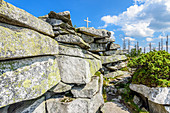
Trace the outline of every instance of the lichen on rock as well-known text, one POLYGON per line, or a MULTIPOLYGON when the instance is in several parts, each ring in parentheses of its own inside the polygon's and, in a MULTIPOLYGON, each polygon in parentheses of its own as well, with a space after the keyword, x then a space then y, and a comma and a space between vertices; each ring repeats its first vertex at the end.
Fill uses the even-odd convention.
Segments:
POLYGON ((34 56, 49 55, 53 55, 58 54, 58 42, 51 38, 47 36, 41 34, 35 31, 25 28, 15 26, 6 24, 0 23, 0 60, 10 59, 27 57, 34 56))
POLYGON ((46 92, 48 90, 60 82, 60 77, 57 60, 56 59, 54 56, 47 56, 43 57, 29 58, 21 60, 16 60, 0 62, 0 107, 25 100, 28 100, 36 98, 40 96, 46 92))

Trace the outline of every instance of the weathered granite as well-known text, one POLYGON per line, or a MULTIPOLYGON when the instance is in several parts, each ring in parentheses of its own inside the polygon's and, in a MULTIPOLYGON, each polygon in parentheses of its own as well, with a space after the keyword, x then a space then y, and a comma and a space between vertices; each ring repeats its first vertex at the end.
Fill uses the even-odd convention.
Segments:
POLYGON ((49 99, 46 101, 47 105, 47 109, 48 113, 57 113, 55 112, 60 113, 96 113, 101 105, 104 104, 103 98, 101 94, 97 94, 91 99, 80 99, 82 98, 73 99, 73 101, 69 102, 61 102, 61 98, 53 98, 49 99))
POLYGON ((91 42, 89 51, 94 52, 101 52, 106 51, 106 44, 102 44, 92 43, 91 42))
POLYGON ((52 26, 49 24, 45 22, 44 21, 37 18, 27 12, 12 5, 8 3, 3 0, 1 0, 0 3, 0 21, 3 22, 8 23, 14 25, 16 25, 29 28, 40 32, 47 35, 52 36, 54 36, 53 29, 52 31, 52 26))
POLYGON ((99 56, 89 52, 89 51, 81 49, 81 48, 76 45, 68 45, 59 43, 59 55, 63 55, 72 56, 83 58, 92 59, 96 58, 99 59, 101 58, 99 56))
POLYGON ((102 67, 101 62, 100 60, 94 59, 85 59, 77 57, 73 57, 69 56, 59 55, 58 58, 59 67, 60 71, 61 78, 64 83, 70 83, 81 84, 85 84, 90 82, 91 78, 95 73, 97 71, 102 67))
POLYGON ((123 68, 127 66, 126 62, 122 62, 120 63, 115 64, 117 65, 111 66, 106 66, 108 69, 113 70, 117 70, 123 68))
POLYGON ((58 97, 55 97, 51 98, 46 101, 47 107, 47 109, 48 113, 88 113, 88 104, 90 100, 88 99, 74 99, 73 101, 67 102, 62 102, 60 101, 65 99, 64 98, 58 97))
POLYGON ((26 28, 18 27, 6 24, 0 23, 0 60, 10 59, 27 57, 34 56, 49 55, 53 55, 58 54, 58 42, 53 39, 47 36, 41 34, 37 32, 26 28))
POLYGON ((54 19, 48 19, 48 23, 52 25, 53 26, 60 26, 61 24, 65 24, 62 20, 54 19))
POLYGON ((48 91, 50 91, 56 93, 61 93, 66 92, 72 89, 73 85, 70 85, 60 82, 58 84, 48 91))
POLYGON ((110 50, 108 51, 104 51, 103 54, 105 56, 110 56, 115 55, 113 54, 119 55, 118 50, 110 50))
POLYGON ((129 73, 126 71, 116 70, 118 71, 111 72, 105 75, 104 76, 108 78, 112 78, 125 75, 129 73))
POLYGON ((94 95, 91 99, 85 98, 71 98, 67 97, 59 96, 56 95, 51 98, 50 98, 46 100, 47 109, 48 113, 57 113, 55 112, 60 113, 97 113, 95 112, 99 111, 99 107, 103 105, 104 103, 103 97, 102 94, 103 78, 102 74, 100 77, 100 79, 99 90, 96 95, 94 95))
POLYGON ((110 46, 109 48, 108 46, 109 50, 117 50, 117 49, 121 47, 119 46, 121 45, 117 44, 112 43, 110 46))
POLYGON ((69 32, 63 29, 62 30, 56 31, 54 31, 55 36, 62 35, 69 34, 69 32))
MULTIPOLYGON (((102 94, 101 93, 97 93, 90 101, 89 106, 89 113, 94 113, 98 112, 100 107, 104 104, 104 100, 102 94)), ((99 92, 101 92, 100 90, 99 92)))
POLYGON ((7 105, 18 102, 22 101, 27 100, 33 99, 38 97, 45 93, 45 92, 54 86, 59 82, 61 78, 60 77, 57 60, 56 61, 56 57, 52 56, 46 56, 42 57, 30 58, 20 60, 2 61, 0 63, 0 108, 7 105))
POLYGON ((153 101, 148 101, 149 109, 149 113, 170 113, 170 106, 166 106, 152 102, 153 101))
POLYGON ((90 48, 89 44, 84 42, 82 39, 81 37, 80 39, 80 37, 76 35, 69 34, 67 35, 60 35, 56 37, 55 36, 55 40, 62 43, 73 44, 80 46, 81 48, 88 49, 90 48))
POLYGON ((70 12, 69 11, 65 11, 63 12, 57 13, 53 11, 52 11, 48 14, 49 18, 58 19, 64 21, 66 23, 67 23, 72 26, 72 24, 70 16, 70 12))
POLYGON ((102 64, 112 63, 120 61, 123 61, 127 59, 128 58, 124 55, 113 55, 111 56, 101 56, 100 55, 102 64))
POLYGON ((107 102, 107 104, 106 102, 102 108, 101 107, 101 112, 104 113, 129 113, 129 111, 127 111, 120 107, 116 104, 112 102, 107 102))
POLYGON ((71 33, 72 34, 76 34, 74 30, 75 29, 65 29, 59 26, 57 26, 53 27, 53 28, 55 36, 59 35, 60 34, 67 34, 71 33))
POLYGON ((108 31, 104 29, 96 29, 92 27, 87 28, 85 27, 80 27, 79 29, 78 27, 78 32, 79 32, 83 33, 87 35, 94 36, 96 38, 107 38, 105 37, 109 38, 111 35, 112 34, 108 31))
POLYGON ((98 43, 105 44, 109 42, 115 42, 115 40, 111 38, 105 38, 103 39, 99 39, 94 42, 98 43))
POLYGON ((71 91, 74 97, 78 98, 76 97, 78 97, 82 98, 80 97, 85 98, 92 98, 97 92, 98 90, 99 92, 99 77, 98 76, 94 76, 93 78, 92 76, 92 79, 89 83, 82 87, 80 86, 73 87, 73 89, 71 91))
POLYGON ((90 43, 94 42, 94 37, 88 35, 82 34, 81 33, 81 37, 85 42, 90 44, 90 43))
MULTIPOLYGON (((75 32, 75 28, 67 23, 63 23, 63 24, 58 25, 62 28, 66 30, 74 30, 75 32)), ((59 27, 57 26, 52 27, 54 28, 55 27, 59 27)))
POLYGON ((155 87, 157 88, 151 87, 153 88, 149 87, 148 87, 144 85, 140 84, 141 85, 135 84, 130 84, 130 89, 139 93, 148 98, 148 100, 149 100, 155 103, 159 104, 163 104, 170 105, 170 87, 155 87))
POLYGON ((35 100, 31 100, 18 103, 12 105, 8 108, 8 112, 5 113, 46 113, 45 102, 45 97, 43 97, 45 96, 41 97, 35 100))

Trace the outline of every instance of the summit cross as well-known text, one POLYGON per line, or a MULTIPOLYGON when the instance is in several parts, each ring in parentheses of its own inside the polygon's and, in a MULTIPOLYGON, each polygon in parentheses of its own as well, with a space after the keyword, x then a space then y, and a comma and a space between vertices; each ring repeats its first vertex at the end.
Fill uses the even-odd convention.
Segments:
POLYGON ((87 29, 88 27, 88 23, 92 21, 89 21, 87 16, 87 20, 86 21, 85 19, 84 21, 88 22, 87 23, 87 29))

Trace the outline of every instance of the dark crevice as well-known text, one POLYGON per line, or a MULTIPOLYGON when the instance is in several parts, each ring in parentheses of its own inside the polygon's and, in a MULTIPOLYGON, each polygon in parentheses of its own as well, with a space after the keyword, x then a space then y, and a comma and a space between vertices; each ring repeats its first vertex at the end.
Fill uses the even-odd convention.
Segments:
POLYGON ((92 60, 96 58, 90 58, 78 56, 72 55, 62 54, 58 54, 60 55, 72 57, 76 57, 84 59, 91 59, 92 60))
POLYGON ((47 106, 47 101, 46 103, 47 100, 45 95, 45 112, 48 113, 47 106))
MULTIPOLYGON (((24 60, 24 59, 28 59, 29 58, 45 57, 45 56, 56 56, 51 54, 45 54, 45 55, 37 55, 37 56, 15 57, 15 58, 11 58, 9 59, 9 58, 4 58, 4 59, 2 59, 0 58, 0 62, 4 62, 4 61, 24 60)), ((56 55, 57 55, 57 54, 56 55)))

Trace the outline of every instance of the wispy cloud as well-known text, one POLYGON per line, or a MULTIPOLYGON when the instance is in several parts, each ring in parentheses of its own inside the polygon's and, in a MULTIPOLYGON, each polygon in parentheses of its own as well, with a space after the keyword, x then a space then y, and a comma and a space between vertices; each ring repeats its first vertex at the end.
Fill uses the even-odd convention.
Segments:
POLYGON ((153 38, 146 38, 146 41, 150 42, 153 41, 153 38))
POLYGON ((136 39, 129 37, 125 37, 125 40, 136 41, 136 39))

